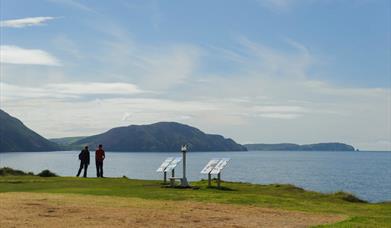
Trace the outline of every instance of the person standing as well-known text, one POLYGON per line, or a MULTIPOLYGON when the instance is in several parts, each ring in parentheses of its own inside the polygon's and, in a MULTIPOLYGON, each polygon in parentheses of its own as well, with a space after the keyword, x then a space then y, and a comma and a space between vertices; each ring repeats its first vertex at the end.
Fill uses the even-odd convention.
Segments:
POLYGON ((102 177, 103 179, 103 161, 105 158, 105 151, 103 150, 103 146, 100 144, 98 148, 95 153, 96 166, 97 172, 97 177, 102 177))
POLYGON ((84 168, 84 173, 83 177, 86 178, 87 176, 87 172, 88 166, 90 163, 90 153, 88 149, 88 146, 84 146, 86 147, 80 152, 79 157, 80 163, 80 167, 76 176, 79 177, 80 174, 82 169, 84 168))

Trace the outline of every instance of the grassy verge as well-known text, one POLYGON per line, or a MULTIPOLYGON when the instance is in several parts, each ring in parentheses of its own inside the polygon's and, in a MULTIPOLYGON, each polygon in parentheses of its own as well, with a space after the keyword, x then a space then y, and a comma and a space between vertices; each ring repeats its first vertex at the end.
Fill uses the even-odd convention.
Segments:
POLYGON ((391 203, 381 203, 373 204, 361 202, 354 197, 346 193, 324 194, 304 190, 291 185, 259 185, 243 183, 223 182, 224 190, 220 190, 213 188, 207 188, 207 181, 192 182, 192 185, 199 187, 199 190, 163 188, 160 181, 140 180, 135 180, 124 178, 107 178, 101 179, 93 178, 57 177, 46 178, 37 176, 30 176, 4 176, 0 177, 0 192, 34 192, 57 193, 69 193, 112 196, 131 197, 135 197, 144 199, 167 200, 188 200, 202 202, 210 202, 230 204, 250 205, 255 206, 300 211, 320 213, 329 213, 345 215, 350 218, 331 227, 391 227, 391 203))

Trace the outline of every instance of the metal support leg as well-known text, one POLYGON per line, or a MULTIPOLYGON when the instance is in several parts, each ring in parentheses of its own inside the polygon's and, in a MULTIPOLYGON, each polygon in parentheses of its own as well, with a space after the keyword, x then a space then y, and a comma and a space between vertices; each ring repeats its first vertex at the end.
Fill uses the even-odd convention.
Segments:
POLYGON ((175 179, 170 179, 170 183, 171 187, 175 187, 175 179))
POLYGON ((167 174, 168 173, 164 172, 164 184, 168 183, 167 182, 167 174))
POLYGON ((211 187, 211 175, 212 174, 208 173, 208 187, 211 187))
POLYGON ((218 174, 217 187, 220 188, 221 186, 221 182, 220 184, 221 180, 221 176, 219 172, 218 174))

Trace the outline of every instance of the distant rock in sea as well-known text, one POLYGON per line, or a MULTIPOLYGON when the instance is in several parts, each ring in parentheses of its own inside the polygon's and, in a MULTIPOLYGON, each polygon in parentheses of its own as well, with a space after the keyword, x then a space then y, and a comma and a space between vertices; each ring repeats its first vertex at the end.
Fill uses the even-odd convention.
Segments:
POLYGON ((249 150, 260 151, 354 151, 355 149, 353 146, 342 143, 338 143, 336 142, 334 143, 323 143, 311 144, 301 145, 289 143, 271 144, 247 144, 243 145, 249 150))
POLYGON ((57 144, 46 139, 38 134, 27 127, 19 120, 11 116, 7 113, 0 109, 0 152, 19 152, 42 151, 54 151, 62 149, 57 144))

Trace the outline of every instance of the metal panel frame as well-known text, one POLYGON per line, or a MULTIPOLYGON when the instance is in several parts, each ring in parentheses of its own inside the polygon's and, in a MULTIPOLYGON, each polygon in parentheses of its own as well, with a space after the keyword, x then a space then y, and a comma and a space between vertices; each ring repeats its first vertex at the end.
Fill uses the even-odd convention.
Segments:
POLYGON ((221 173, 222 171, 227 165, 230 160, 230 158, 220 158, 222 159, 217 158, 213 158, 208 162, 206 166, 202 169, 201 174, 208 174, 208 187, 211 187, 211 175, 213 174, 217 174, 217 188, 221 188, 221 173))
POLYGON ((165 159, 160 166, 156 171, 157 172, 164 172, 164 171, 167 167, 172 161, 173 159, 174 161, 174 157, 169 157, 165 159))
POLYGON ((165 169, 164 172, 167 172, 172 170, 175 169, 178 164, 182 161, 182 157, 175 157, 165 169))
POLYGON ((156 171, 157 172, 163 173, 163 180, 165 185, 167 182, 167 172, 171 171, 171 174, 173 178, 175 175, 175 168, 179 163, 182 159, 181 157, 167 157, 156 171))
POLYGON ((227 166, 228 162, 231 159, 227 158, 222 158, 219 162, 213 169, 210 173, 213 174, 217 174, 221 173, 222 170, 227 166))
POLYGON ((200 173, 203 174, 209 174, 220 161, 220 159, 218 158, 214 158, 210 160, 207 164, 202 170, 200 173))

